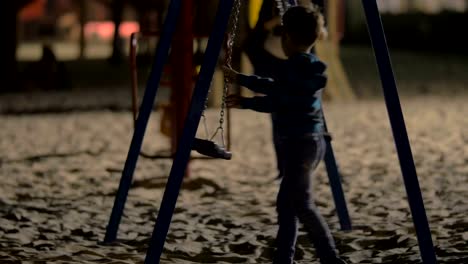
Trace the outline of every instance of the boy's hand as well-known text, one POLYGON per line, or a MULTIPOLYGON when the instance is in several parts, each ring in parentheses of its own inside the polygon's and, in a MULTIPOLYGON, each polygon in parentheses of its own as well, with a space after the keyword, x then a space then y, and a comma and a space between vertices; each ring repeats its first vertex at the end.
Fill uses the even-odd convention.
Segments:
POLYGON ((223 71, 226 78, 231 82, 236 83, 237 81, 237 75, 240 73, 236 71, 229 67, 223 66, 223 71))
POLYGON ((231 94, 233 95, 228 95, 226 98, 226 106, 230 108, 237 108, 241 109, 242 108, 240 103, 242 98, 241 96, 236 94, 231 94))

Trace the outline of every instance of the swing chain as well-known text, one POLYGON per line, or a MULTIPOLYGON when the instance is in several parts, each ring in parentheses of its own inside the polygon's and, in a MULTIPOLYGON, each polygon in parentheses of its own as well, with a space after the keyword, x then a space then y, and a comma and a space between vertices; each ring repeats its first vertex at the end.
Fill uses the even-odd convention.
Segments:
MULTIPOLYGON (((241 4, 241 0, 235 0, 233 13, 231 13, 230 22, 230 29, 228 35, 227 33, 226 47, 225 62, 225 66, 230 68, 232 63, 232 56, 234 43, 238 32, 238 26, 239 16, 241 4)), ((224 123, 225 119, 226 101, 227 95, 232 84, 232 80, 231 80, 226 76, 224 76, 224 83, 220 114, 219 125, 218 127, 212 136, 210 140, 213 140, 219 131, 221 135, 221 142, 223 147, 225 147, 224 134, 224 123)))
MULTIPOLYGON (((232 61, 233 48, 235 40, 238 34, 239 27, 238 26, 239 16, 241 4, 241 0, 235 0, 233 13, 231 14, 230 23, 230 28, 228 36, 227 34, 226 49, 225 62, 225 66, 229 68, 231 67, 232 61)), ((215 136, 218 131, 221 131, 222 146, 225 147, 224 136, 224 127, 223 129, 225 119, 226 101, 227 95, 232 85, 232 81, 226 76, 224 76, 224 83, 222 99, 220 114, 219 125, 212 138, 215 136)))
POLYGON ((291 6, 296 5, 296 1, 292 1, 276 0, 276 4, 277 8, 279 11, 279 15, 281 18, 284 14, 291 6))
MULTIPOLYGON (((225 63, 228 67, 231 65, 232 57, 232 49, 237 28, 238 18, 240 10, 241 0, 235 0, 234 7, 234 11, 231 15, 230 20, 230 28, 229 32, 232 34, 228 34, 226 58, 225 63), (231 33, 234 32, 234 34, 231 33)), ((225 78, 225 84, 223 89, 223 93, 220 117, 220 126, 215 132, 211 139, 215 136, 218 130, 223 130, 224 116, 225 101, 227 96, 227 92, 228 88, 226 84, 227 82, 227 78, 225 78)), ((206 122, 205 110, 209 107, 207 106, 208 98, 205 101, 204 108, 202 114, 205 130, 208 139, 208 130, 206 122)))

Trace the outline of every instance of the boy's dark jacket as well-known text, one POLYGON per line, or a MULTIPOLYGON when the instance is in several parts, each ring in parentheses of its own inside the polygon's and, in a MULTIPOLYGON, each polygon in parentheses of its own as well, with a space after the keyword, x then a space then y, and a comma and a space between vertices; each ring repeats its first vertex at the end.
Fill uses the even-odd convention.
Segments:
POLYGON ((275 80, 252 75, 247 75, 239 74, 237 80, 240 85, 244 86, 257 93, 265 94, 262 96, 257 96, 250 98, 242 98, 241 103, 241 108, 251 109, 259 112, 274 113, 278 127, 279 136, 286 137, 294 137, 323 132, 323 123, 321 99, 321 93, 327 82, 327 76, 325 75, 326 65, 317 58, 314 54, 308 53, 300 53, 290 57, 287 61, 281 75, 275 80))

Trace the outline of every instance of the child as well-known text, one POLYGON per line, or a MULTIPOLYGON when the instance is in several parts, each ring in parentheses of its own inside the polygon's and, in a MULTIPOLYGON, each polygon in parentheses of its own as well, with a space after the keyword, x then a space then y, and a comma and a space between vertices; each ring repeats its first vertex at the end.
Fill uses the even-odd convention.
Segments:
POLYGON ((323 136, 323 120, 321 112, 321 93, 326 84, 327 78, 324 73, 326 68, 325 64, 320 61, 310 52, 323 29, 323 18, 318 10, 311 7, 297 6, 291 8, 284 14, 281 40, 283 51, 288 58, 282 74, 276 79, 264 78, 253 75, 249 76, 238 73, 230 69, 225 69, 227 76, 239 84, 264 95, 247 98, 236 95, 232 95, 227 98, 228 107, 233 107, 269 113, 275 113, 278 127, 278 135, 281 140, 280 149, 282 159, 283 178, 281 182, 277 199, 278 224, 279 228, 276 240, 277 246, 274 264, 289 264, 293 262, 297 237, 298 220, 303 224, 322 264, 335 264, 346 263, 337 256, 334 241, 326 224, 312 201, 311 188, 311 174, 323 158, 325 151, 325 142, 323 136))
MULTIPOLYGON (((255 75, 277 79, 285 66, 287 58, 281 46, 281 32, 278 32, 282 23, 277 4, 274 0, 265 0, 262 4, 257 24, 251 33, 246 43, 245 50, 253 67, 255 75)), ((277 179, 282 179, 282 160, 280 148, 281 141, 278 136, 278 125, 276 121, 276 113, 271 113, 272 128, 273 144, 275 152, 278 171, 277 179)), ((323 9, 323 0, 298 0, 296 5, 308 7, 313 7, 313 3, 318 3, 319 8, 323 9)), ((323 26, 321 37, 325 38, 327 34, 323 26)))

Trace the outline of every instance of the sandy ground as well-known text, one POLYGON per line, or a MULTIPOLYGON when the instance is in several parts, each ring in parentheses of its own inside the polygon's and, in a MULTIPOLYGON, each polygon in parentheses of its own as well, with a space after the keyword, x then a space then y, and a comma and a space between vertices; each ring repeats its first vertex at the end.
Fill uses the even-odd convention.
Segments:
MULTIPOLYGON (((119 243, 103 246, 102 241, 132 134, 131 114, 127 112, 94 111, 62 114, 16 115, 1 115, 0 146, 0 263, 142 263, 171 165, 171 161, 140 158, 119 231, 119 243)), ((268 116, 247 111, 233 111, 233 161, 193 161, 190 165, 190 177, 185 180, 166 242, 161 263, 269 263, 276 229, 276 215, 274 206, 278 184, 273 179, 276 174, 268 116)), ((327 103, 325 107, 329 128, 334 135, 333 145, 343 178, 345 194, 354 228, 350 233, 340 231, 324 166, 320 165, 313 186, 317 205, 330 225, 341 253, 351 263, 420 263, 417 243, 383 99, 377 99, 345 104, 327 103)), ((435 246, 440 263, 468 264, 468 126, 466 96, 453 97, 423 97, 403 100, 402 104, 435 246)), ((165 148, 167 141, 158 131, 159 112, 152 115, 143 149, 150 153, 165 148)), ((316 263, 313 250, 301 231, 296 256, 298 263, 316 263)), ((210 110, 207 115, 212 130, 216 121, 216 111, 210 110)))

